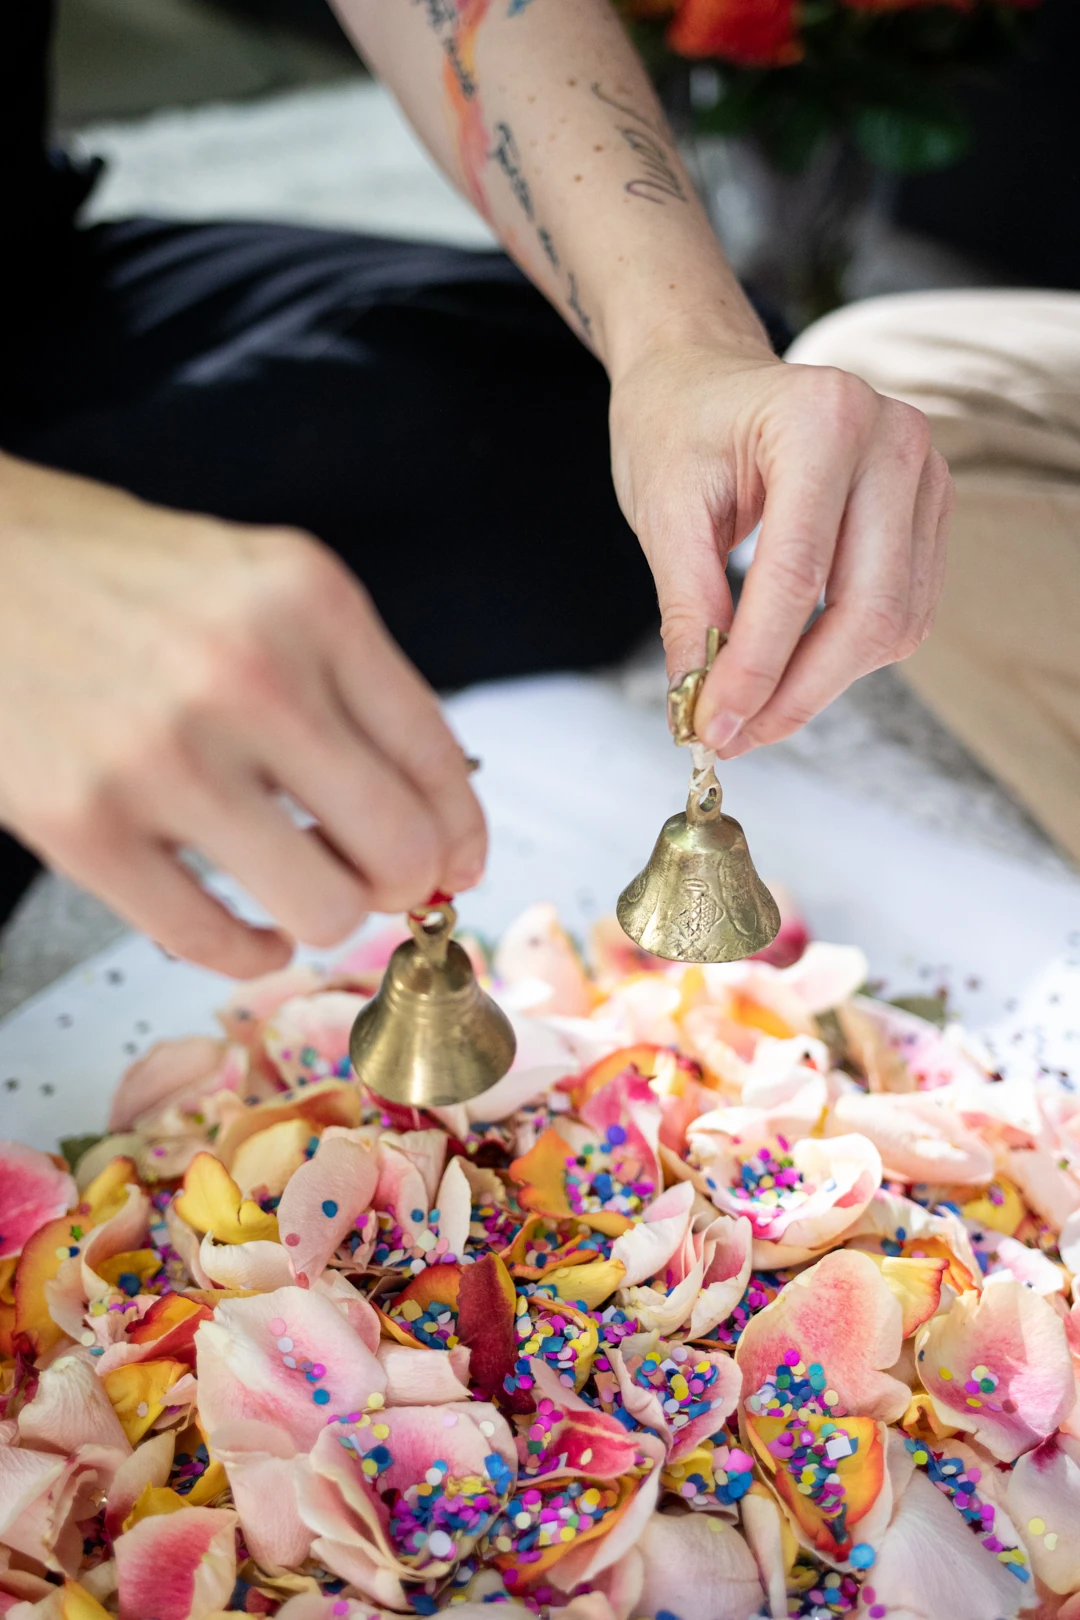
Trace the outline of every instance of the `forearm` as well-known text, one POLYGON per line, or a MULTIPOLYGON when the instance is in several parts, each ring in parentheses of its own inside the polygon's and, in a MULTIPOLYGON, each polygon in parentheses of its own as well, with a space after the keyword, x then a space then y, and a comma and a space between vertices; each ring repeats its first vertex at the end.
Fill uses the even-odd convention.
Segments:
POLYGON ((438 161, 485 216, 515 259, 617 377, 659 333, 704 330, 730 348, 760 354, 766 341, 714 238, 644 70, 606 0, 405 0, 335 0, 338 11, 374 67, 393 90, 438 161))

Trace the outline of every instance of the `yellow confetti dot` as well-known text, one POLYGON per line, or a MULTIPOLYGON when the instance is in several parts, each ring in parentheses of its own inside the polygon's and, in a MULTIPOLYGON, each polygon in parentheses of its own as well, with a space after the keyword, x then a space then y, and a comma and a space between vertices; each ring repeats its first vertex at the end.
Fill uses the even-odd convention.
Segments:
POLYGON ((952 1372, 948 1369, 943 1367, 939 1367, 938 1372, 941 1379, 945 1381, 950 1381, 953 1376, 952 1372))
POLYGON ((1048 1551, 1053 1551, 1058 1543, 1058 1534, 1055 1532, 1048 1532, 1044 1537, 1044 1545, 1048 1551))
POLYGON ((593 1456, 593 1452, 592 1448, 587 1448, 581 1453, 580 1462, 582 1466, 588 1465, 592 1460, 593 1456))
POLYGON ((400 1315, 409 1321, 414 1321, 420 1318, 423 1314, 423 1308, 413 1299, 408 1299, 402 1302, 400 1309, 400 1315))
POLYGON ((583 1505, 589 1508, 590 1510, 599 1504, 601 1499, 601 1493, 596 1488, 590 1488, 583 1493, 581 1498, 583 1505))
POLYGON ((375 1392, 368 1396, 367 1404, 369 1408, 377 1410, 382 1408, 385 1403, 383 1394, 379 1392, 375 1392))
POLYGON ((513 1544, 511 1538, 505 1535, 501 1535, 496 1538, 495 1543, 496 1548, 502 1552, 508 1552, 512 1550, 513 1544))
POLYGON ((981 1408, 983 1404, 981 1400, 977 1398, 968 1396, 966 1402, 971 1408, 981 1408))
POLYGON ((576 1531, 569 1526, 564 1526, 559 1532, 559 1538, 563 1543, 567 1543, 575 1539, 576 1531))
POLYGON ((514 1523, 517 1528, 524 1529, 528 1528, 531 1524, 531 1516, 526 1512, 522 1511, 514 1516, 514 1523))
POLYGON ((1035 1535, 1040 1536, 1044 1534, 1046 1528, 1044 1520, 1040 1517, 1034 1517, 1029 1520, 1028 1528, 1031 1533, 1035 1535))
POLYGON ((366 1458, 362 1462, 361 1466, 364 1473, 367 1477, 375 1477, 377 1473, 377 1463, 370 1458, 366 1458))
POLYGON ((829 1389, 824 1392, 823 1399, 824 1403, 828 1406, 832 1406, 839 1403, 839 1396, 836 1391, 829 1389))
POLYGON ((971 1376, 974 1379, 981 1379, 989 1376, 989 1369, 984 1365, 980 1364, 972 1369, 971 1376))
POLYGON ((389 1426, 382 1424, 377 1424, 372 1427, 372 1433, 376 1438, 381 1440, 387 1438, 391 1432, 389 1426))

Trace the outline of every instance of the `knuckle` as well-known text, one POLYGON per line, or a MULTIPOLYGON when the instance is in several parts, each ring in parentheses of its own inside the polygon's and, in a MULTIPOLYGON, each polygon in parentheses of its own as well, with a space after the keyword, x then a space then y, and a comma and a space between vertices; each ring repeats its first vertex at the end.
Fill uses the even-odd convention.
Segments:
POLYGON ((879 398, 870 386, 854 375, 838 367, 807 367, 814 408, 829 423, 831 431, 854 436, 859 433, 869 411, 876 416, 879 405, 879 398))
POLYGON ((905 632, 908 618, 906 604, 896 597, 880 596, 861 603, 858 627, 854 640, 856 651, 865 658, 873 659, 891 656, 905 632))
POLYGON ((930 425, 923 412, 900 401, 891 400, 887 402, 894 436, 894 454, 904 462, 917 464, 921 468, 931 455, 932 445, 930 425))
POLYGON ((828 564, 813 541, 799 536, 788 536, 782 549, 773 556, 771 564, 776 592, 806 602, 810 607, 818 600, 825 587, 828 575, 828 564))

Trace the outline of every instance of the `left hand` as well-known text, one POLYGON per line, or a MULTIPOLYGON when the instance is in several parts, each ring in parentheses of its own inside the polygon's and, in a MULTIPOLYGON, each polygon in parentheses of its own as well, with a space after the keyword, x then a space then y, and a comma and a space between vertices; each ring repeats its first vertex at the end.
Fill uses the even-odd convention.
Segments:
POLYGON ((699 734, 726 759, 793 733, 863 674, 913 653, 929 632, 944 579, 947 520, 953 503, 951 480, 921 412, 881 395, 852 375, 832 368, 784 364, 763 345, 706 330, 657 333, 613 380, 611 415, 613 468, 618 498, 652 568, 659 598, 669 677, 675 679, 704 663, 706 629, 713 623, 730 634, 703 689, 697 712, 699 734), (724 570, 728 554, 761 521, 757 552, 735 614, 724 570), (825 609, 810 628, 805 627, 824 592, 825 609))

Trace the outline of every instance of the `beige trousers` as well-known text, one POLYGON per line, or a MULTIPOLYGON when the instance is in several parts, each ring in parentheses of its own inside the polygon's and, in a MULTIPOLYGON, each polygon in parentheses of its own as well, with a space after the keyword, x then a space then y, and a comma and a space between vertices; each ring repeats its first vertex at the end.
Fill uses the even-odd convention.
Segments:
POLYGON ((1023 802, 1055 840, 1080 862, 1080 293, 977 290, 924 293, 869 300, 829 315, 802 334, 787 355, 792 361, 839 366, 928 414, 936 446, 950 462, 957 490, 946 587, 932 636, 899 670, 924 701, 1023 802))

